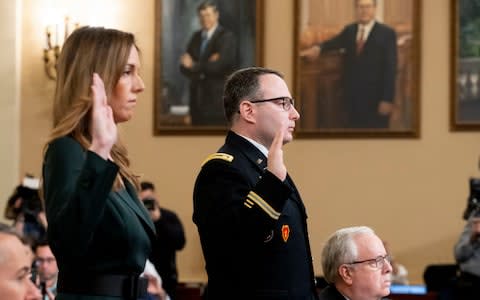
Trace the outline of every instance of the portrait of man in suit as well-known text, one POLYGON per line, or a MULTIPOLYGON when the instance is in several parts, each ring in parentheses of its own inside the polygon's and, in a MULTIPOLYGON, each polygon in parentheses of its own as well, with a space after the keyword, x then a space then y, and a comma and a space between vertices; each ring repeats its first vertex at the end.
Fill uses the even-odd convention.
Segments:
MULTIPOLYGON (((378 130, 393 129, 392 125, 397 120, 397 128, 408 128, 411 123, 411 114, 408 110, 412 100, 411 95, 405 93, 406 84, 410 83, 405 65, 409 58, 406 52, 412 37, 412 1, 350 0, 333 3, 327 0, 300 1, 309 4, 310 10, 328 9, 338 12, 339 16, 328 24, 328 20, 322 19, 323 24, 316 27, 311 25, 300 36, 301 42, 299 56, 303 65, 317 62, 319 75, 317 79, 327 78, 328 82, 319 84, 320 88, 324 87, 327 91, 316 92, 317 101, 327 101, 318 98, 331 97, 335 104, 317 104, 317 110, 324 113, 324 118, 320 117, 309 125, 313 127, 340 128, 355 130, 369 129, 378 130), (339 19, 345 19, 349 15, 353 16, 354 22, 349 21, 346 25, 340 24, 339 19), (398 56, 402 49, 402 58, 398 56), (395 17, 395 10, 399 12, 395 17)), ((308 98, 308 92, 301 95, 308 98)))
POLYGON ((202 131, 209 130, 217 131, 226 129, 222 95, 224 82, 227 76, 237 69, 261 63, 258 56, 261 37, 260 27, 257 23, 257 17, 262 11, 258 0, 164 0, 156 2, 156 29, 159 40, 156 51, 155 71, 156 75, 155 90, 155 131, 185 129, 191 132, 198 129, 202 131))
POLYGON ((188 44, 186 52, 181 56, 180 63, 180 67, 183 74, 189 78, 190 82, 190 112, 192 125, 226 125, 225 117, 223 113, 223 85, 226 78, 237 66, 237 54, 236 39, 231 31, 219 24, 219 12, 214 2, 210 1, 205 1, 200 4, 197 10, 201 28, 193 34, 188 44))
POLYGON ((356 0, 356 7, 357 21, 346 26, 339 35, 321 44, 320 49, 324 50, 345 48, 344 82, 345 102, 347 109, 347 128, 388 128, 389 117, 393 112, 393 103, 397 58, 396 35, 393 29, 375 20, 376 0, 356 0))

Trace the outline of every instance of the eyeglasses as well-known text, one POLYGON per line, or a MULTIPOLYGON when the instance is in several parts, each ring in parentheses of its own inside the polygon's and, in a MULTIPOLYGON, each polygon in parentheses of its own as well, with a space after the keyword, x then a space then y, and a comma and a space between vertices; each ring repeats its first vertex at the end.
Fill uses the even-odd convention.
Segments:
POLYGON ((36 265, 40 265, 44 263, 46 263, 50 264, 56 261, 57 260, 53 257, 49 257, 45 258, 37 258, 35 259, 35 263, 36 265))
POLYGON ((294 99, 293 99, 289 97, 276 97, 276 98, 257 100, 253 100, 249 102, 254 103, 258 103, 275 101, 279 101, 279 105, 280 103, 285 111, 289 111, 293 106, 294 108, 294 99))
POLYGON ((387 255, 383 256, 379 256, 373 259, 369 259, 360 261, 355 261, 347 264, 353 265, 354 264, 367 263, 372 267, 377 269, 381 269, 384 267, 385 263, 386 262, 391 263, 391 256, 387 255))

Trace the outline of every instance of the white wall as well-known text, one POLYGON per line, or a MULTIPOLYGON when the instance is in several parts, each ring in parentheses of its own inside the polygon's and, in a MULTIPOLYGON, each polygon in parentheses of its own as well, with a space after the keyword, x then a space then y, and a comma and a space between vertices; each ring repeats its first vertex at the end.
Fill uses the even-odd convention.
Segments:
MULTIPOLYGON (((322 139, 296 140, 285 148, 286 163, 301 192, 309 213, 310 235, 316 273, 321 274, 320 253, 324 242, 329 234, 340 227, 363 224, 372 226, 390 245, 397 259, 409 269, 412 282, 422 282, 422 271, 428 263, 453 262, 452 247, 462 229, 461 213, 465 206, 468 189, 467 181, 469 176, 478 175, 477 165, 480 142, 480 134, 476 132, 449 132, 449 116, 450 7, 450 0, 422 0, 421 98, 421 137, 417 139, 322 139)), ((177 211, 187 230, 187 246, 179 255, 180 280, 186 281, 206 279, 197 231, 191 220, 193 184, 201 163, 206 156, 215 151, 224 140, 223 136, 152 136, 153 103, 154 29, 153 0, 131 0, 115 1, 97 0, 98 4, 110 3, 112 8, 94 12, 98 20, 135 33, 142 51, 142 68, 146 89, 139 99, 134 119, 122 127, 121 132, 128 145, 134 170, 156 184, 163 205, 177 211)), ((47 0, 23 0, 22 62, 20 174, 31 172, 40 175, 42 148, 49 132, 51 105, 54 83, 45 78, 41 58, 43 30, 41 20, 41 12, 47 0)), ((291 87, 295 75, 293 68, 293 31, 294 21, 292 0, 265 0, 265 17, 260 19, 265 25, 265 65, 282 71, 291 87)), ((8 191, 16 183, 18 158, 14 146, 17 135, 10 136, 11 120, 0 127, 3 141, 9 142, 8 147, 2 147, 0 154, 7 168, 2 173, 0 182, 8 191)), ((12 72, 8 72, 5 80, 0 80, 0 85, 12 95, 1 102, 14 99, 12 72)), ((1 21, 0 32, 11 33, 15 27, 4 19, 5 10, 0 10, 1 21)), ((14 47, 7 45, 11 52, 0 56, 5 65, 12 67, 14 47)), ((11 118, 11 114, 2 109, 0 113, 11 118)), ((2 4, 8 9, 13 10, 12 5, 2 4)))
POLYGON ((0 46, 0 89, 1 93, 0 102, 0 207, 0 221, 6 221, 3 217, 3 210, 8 198, 19 181, 19 138, 20 114, 19 110, 20 104, 19 84, 20 80, 20 40, 19 31, 21 11, 21 0, 0 1, 0 46))

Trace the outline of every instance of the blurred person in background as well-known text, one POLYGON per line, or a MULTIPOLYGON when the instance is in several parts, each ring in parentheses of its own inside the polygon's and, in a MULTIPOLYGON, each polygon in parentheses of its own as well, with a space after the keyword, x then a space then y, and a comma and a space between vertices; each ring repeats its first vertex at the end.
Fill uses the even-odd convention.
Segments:
POLYGON ((161 207, 155 193, 155 187, 152 182, 142 181, 141 188, 140 197, 148 210, 154 224, 157 236, 152 245, 152 251, 150 255, 150 259, 161 277, 163 287, 172 300, 176 300, 176 290, 178 283, 178 274, 176 260, 176 252, 184 248, 186 240, 183 226, 177 215, 172 211, 165 208, 161 207))
POLYGON ((57 286, 58 268, 57 263, 48 243, 45 239, 37 243, 34 247, 35 261, 35 265, 39 283, 43 296, 44 300, 53 300, 57 293, 57 286))
POLYGON ((31 245, 33 245, 39 241, 46 239, 46 234, 47 222, 43 206, 38 193, 39 187, 39 179, 27 174, 22 181, 22 183, 16 187, 13 193, 9 198, 4 213, 5 218, 9 220, 13 220, 13 225, 18 233, 31 245))

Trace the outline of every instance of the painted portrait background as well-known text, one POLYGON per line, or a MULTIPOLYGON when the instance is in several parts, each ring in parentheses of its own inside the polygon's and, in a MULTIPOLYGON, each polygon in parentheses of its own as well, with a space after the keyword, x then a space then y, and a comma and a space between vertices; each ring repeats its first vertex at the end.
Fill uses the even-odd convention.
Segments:
POLYGON ((452 25, 453 52, 452 57, 452 69, 451 126, 452 130, 476 130, 480 129, 480 1, 472 0, 452 0, 451 2, 453 27, 452 25))
MULTIPOLYGON (((186 133, 224 130, 224 128, 212 128, 208 126, 192 126, 188 111, 189 107, 189 79, 180 72, 180 57, 186 50, 187 45, 194 32, 201 29, 197 13, 197 6, 204 1, 198 0, 162 0, 156 2, 156 39, 155 78, 155 132, 188 132, 186 133)), ((260 7, 255 0, 216 0, 219 13, 219 24, 233 32, 236 40, 237 50, 237 68, 255 65, 259 62, 258 54, 260 50, 258 43, 260 32, 257 22, 260 7)))
MULTIPOLYGON (((299 136, 316 137, 328 136, 377 137, 418 137, 419 121, 419 51, 420 31, 419 27, 420 7, 419 0, 377 0, 376 20, 394 29, 397 39, 397 69, 395 83, 394 103, 396 108, 389 120, 388 128, 384 129, 360 128, 346 128, 346 110, 343 95, 348 91, 344 91, 342 83, 343 77, 344 52, 340 51, 322 53, 318 58, 312 61, 299 56, 296 58, 295 79, 296 95, 301 116, 299 132, 299 136)), ((328 40, 340 33, 346 25, 353 23, 356 19, 354 0, 296 0, 296 30, 297 52, 328 40)))

